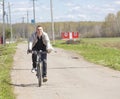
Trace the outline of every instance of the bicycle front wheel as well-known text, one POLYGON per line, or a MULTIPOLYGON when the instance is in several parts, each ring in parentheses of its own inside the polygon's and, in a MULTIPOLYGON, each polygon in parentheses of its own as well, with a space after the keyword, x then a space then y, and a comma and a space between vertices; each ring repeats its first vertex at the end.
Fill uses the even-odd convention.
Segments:
POLYGON ((38 64, 37 68, 37 72, 38 84, 39 88, 42 84, 42 70, 40 64, 38 64))

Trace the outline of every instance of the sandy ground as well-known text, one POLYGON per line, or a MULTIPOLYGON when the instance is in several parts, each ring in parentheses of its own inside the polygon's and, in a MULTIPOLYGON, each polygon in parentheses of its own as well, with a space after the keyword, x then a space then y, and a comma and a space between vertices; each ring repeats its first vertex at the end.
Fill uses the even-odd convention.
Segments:
POLYGON ((12 81, 12 85, 14 88, 14 92, 16 95, 17 99, 120 99, 120 72, 118 71, 113 70, 106 67, 100 66, 86 61, 81 57, 71 52, 68 52, 62 49, 57 49, 56 47, 57 53, 51 52, 53 53, 48 54, 48 82, 44 83, 42 87, 38 87, 37 79, 35 75, 35 73, 31 73, 32 64, 31 59, 31 54, 27 54, 26 52, 27 48, 27 44, 19 44, 15 55, 14 58, 14 65, 11 74, 12 81))

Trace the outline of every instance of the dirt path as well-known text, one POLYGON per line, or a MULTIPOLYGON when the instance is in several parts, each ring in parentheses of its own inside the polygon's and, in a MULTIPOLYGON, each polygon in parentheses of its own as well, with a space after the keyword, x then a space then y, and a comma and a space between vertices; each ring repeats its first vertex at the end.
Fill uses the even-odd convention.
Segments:
POLYGON ((56 49, 58 53, 52 53, 48 55, 48 82, 44 83, 42 87, 38 87, 37 83, 37 79, 35 75, 36 74, 31 73, 31 54, 27 55, 26 52, 27 48, 27 44, 19 44, 18 47, 17 51, 14 57, 14 65, 11 73, 12 83, 13 87, 14 85, 14 93, 16 94, 17 98, 18 99, 120 99, 120 72, 112 70, 102 66, 97 65, 84 61, 82 58, 75 54, 65 51, 61 49, 56 49))

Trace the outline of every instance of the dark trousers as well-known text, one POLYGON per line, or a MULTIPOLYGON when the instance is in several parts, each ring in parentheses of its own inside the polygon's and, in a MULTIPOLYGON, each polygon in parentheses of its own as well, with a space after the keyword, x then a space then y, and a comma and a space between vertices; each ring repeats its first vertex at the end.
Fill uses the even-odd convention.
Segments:
MULTIPOLYGON (((47 76, 47 52, 46 54, 42 54, 41 57, 42 62, 43 70, 42 69, 43 73, 42 75, 43 77, 47 76)), ((36 63, 37 55, 36 54, 32 54, 32 55, 33 68, 36 68, 36 63)))

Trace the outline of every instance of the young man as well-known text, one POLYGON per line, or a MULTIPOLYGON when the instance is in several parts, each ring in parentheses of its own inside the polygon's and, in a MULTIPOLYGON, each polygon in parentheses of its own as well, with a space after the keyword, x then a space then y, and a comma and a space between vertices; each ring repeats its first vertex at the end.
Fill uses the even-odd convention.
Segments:
MULTIPOLYGON (((50 43, 49 37, 48 37, 47 33, 44 32, 42 26, 38 25, 36 28, 36 32, 32 34, 30 38, 29 37, 28 48, 28 53, 32 51, 32 50, 35 51, 40 51, 38 50, 47 51, 49 54, 53 49, 53 48, 51 44, 50 43)), ((41 58, 43 63, 43 76, 42 74, 43 78, 43 82, 46 82, 47 80, 47 52, 46 54, 42 54, 41 58)), ((38 57, 34 54, 32 54, 32 59, 33 65, 32 63, 33 67, 31 71, 33 74, 35 72, 36 68, 36 57, 38 57)))

